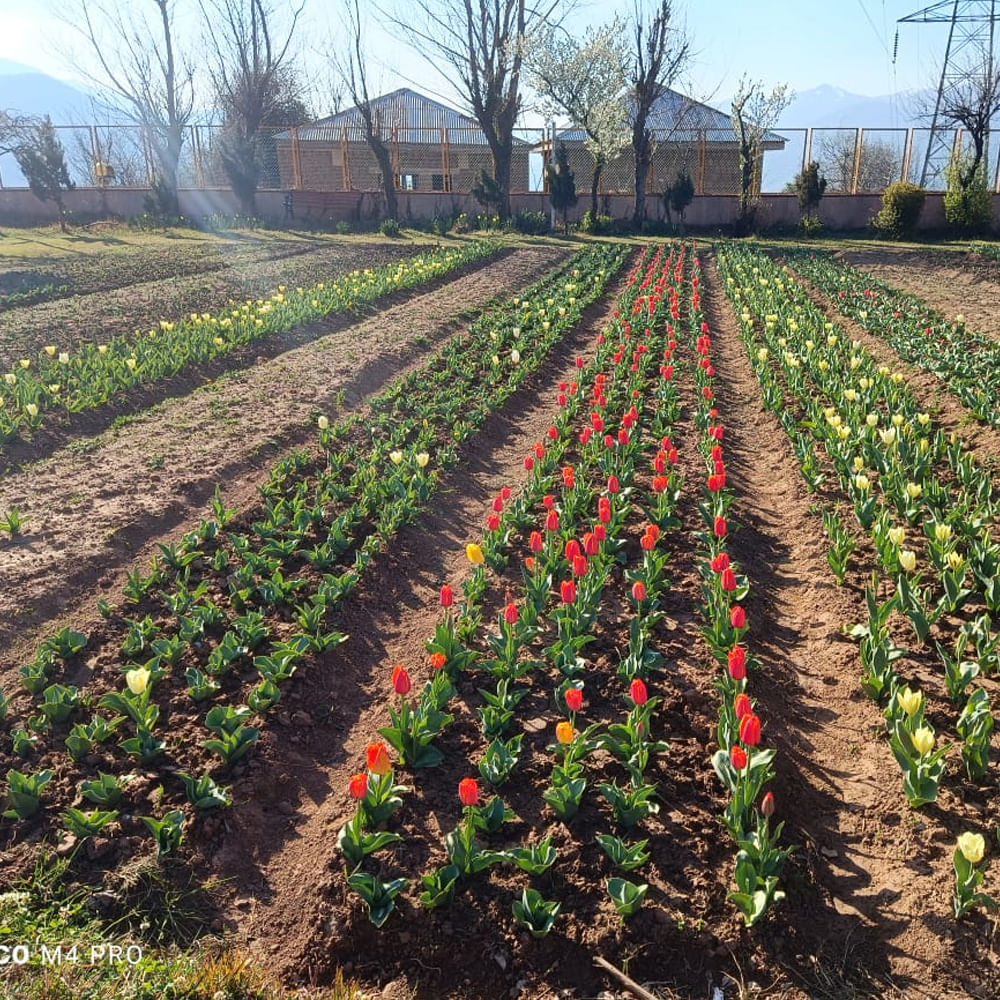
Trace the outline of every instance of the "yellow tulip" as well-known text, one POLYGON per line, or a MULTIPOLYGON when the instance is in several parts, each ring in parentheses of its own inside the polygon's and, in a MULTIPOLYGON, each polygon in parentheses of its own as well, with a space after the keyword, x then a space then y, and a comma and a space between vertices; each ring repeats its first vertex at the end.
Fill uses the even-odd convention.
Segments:
POLYGON ((977 864, 983 859, 985 851, 985 841, 982 835, 966 831, 957 837, 957 847, 967 861, 971 864, 977 864))
POLYGON ((869 428, 873 428, 877 426, 878 422, 878 415, 875 413, 868 413, 865 419, 866 423, 869 428))
POLYGON ((317 424, 320 430, 327 430, 329 427, 329 419, 325 415, 321 415, 317 420, 317 424))
POLYGON ((953 550, 947 554, 946 560, 950 569, 955 570, 961 568, 964 563, 964 559, 958 552, 953 550))
POLYGON ((484 564, 484 556, 481 547, 477 544, 471 543, 466 546, 466 554, 469 562, 474 566, 478 566, 484 564))
POLYGON ((429 454, 426 452, 420 452, 414 457, 419 468, 425 468, 429 461, 429 454))
POLYGON ((904 549, 900 551, 898 558, 901 568, 907 572, 913 572, 916 565, 916 556, 913 551, 904 549))
POLYGON ((899 526, 888 529, 888 536, 893 545, 898 547, 902 545, 905 539, 905 531, 903 527, 899 526))
POLYGON ((511 360, 514 365, 519 364, 521 357, 519 352, 516 348, 511 351, 511 360))
POLYGON ((952 536, 952 530, 949 524, 941 523, 936 523, 934 529, 935 538, 939 543, 943 543, 949 540, 952 536))
POLYGON ((896 430, 894 427, 890 427, 884 430, 879 429, 879 435, 884 445, 890 446, 896 441, 896 430))
POLYGON ((928 753, 933 749, 935 740, 933 731, 927 727, 920 727, 913 733, 911 738, 915 749, 922 756, 928 753))
POLYGON ((29 359, 20 359, 20 365, 23 370, 29 368, 31 363, 29 359))
POLYGON ((914 500, 920 497, 922 493, 922 487, 918 484, 909 481, 906 486, 906 492, 910 499, 914 500))
POLYGON ((38 407, 35 403, 30 403, 25 406, 25 410, 29 417, 33 418, 38 415, 38 407))
POLYGON ((897 694, 897 701, 899 705, 908 716, 912 717, 920 708, 923 702, 923 697, 921 691, 913 691, 908 687, 903 687, 897 694))
POLYGON ((16 376, 12 373, 8 373, 4 375, 4 379, 7 384, 11 386, 16 385, 17 380, 16 376))
POLYGON ((573 741, 575 734, 573 725, 569 722, 564 720, 556 724, 556 738, 559 743, 563 745, 569 744, 573 741))
POLYGON ((126 672, 126 683, 131 693, 135 695, 141 695, 146 691, 150 677, 150 671, 144 668, 137 668, 126 672))
POLYGON ((868 490, 870 486, 870 480, 864 475, 860 474, 855 477, 854 483, 857 489, 863 492, 868 490))
POLYGON ((395 465, 399 465, 402 461, 403 455, 402 451, 398 450, 393 450, 389 455, 390 461, 395 465))

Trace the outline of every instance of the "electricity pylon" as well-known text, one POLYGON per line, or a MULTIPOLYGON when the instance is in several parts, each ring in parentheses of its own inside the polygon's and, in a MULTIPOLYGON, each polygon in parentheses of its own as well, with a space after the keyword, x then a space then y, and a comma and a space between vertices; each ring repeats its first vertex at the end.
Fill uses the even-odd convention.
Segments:
MULTIPOLYGON (((942 129, 939 124, 942 108, 948 106, 949 98, 968 77, 968 64, 960 57, 970 49, 977 53, 977 59, 984 59, 988 71, 992 72, 994 57, 994 30, 1000 15, 997 10, 997 0, 941 0, 921 10, 899 19, 897 23, 949 23, 949 33, 931 126, 931 131, 921 172, 920 185, 925 187, 929 178, 938 176, 952 154, 951 130, 942 129)), ((988 163, 988 154, 983 159, 988 163)))

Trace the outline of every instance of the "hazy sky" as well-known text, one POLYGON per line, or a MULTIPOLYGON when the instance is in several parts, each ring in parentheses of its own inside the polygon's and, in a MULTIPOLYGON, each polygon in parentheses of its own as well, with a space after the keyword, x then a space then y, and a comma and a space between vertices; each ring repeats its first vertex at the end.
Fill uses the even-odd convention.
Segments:
MULTIPOLYGON (((826 83, 864 95, 879 95, 934 86, 948 31, 945 25, 901 25, 897 62, 891 62, 897 19, 924 6, 903 0, 690 0, 675 0, 675 22, 686 24, 695 55, 683 83, 691 95, 725 106, 744 71, 768 85, 785 81, 798 92, 826 83)), ((0 56, 28 64, 58 77, 72 78, 73 72, 55 48, 71 37, 51 13, 58 0, 0 0, 0 56)), ((381 32, 373 22, 373 55, 378 66, 379 91, 409 85, 457 104, 455 91, 418 55, 381 32)), ((339 9, 339 0, 307 0, 310 40, 327 37, 336 25, 331 12, 339 9)), ((630 13, 632 1, 581 3, 568 24, 580 25, 605 19, 615 12, 630 13)), ((321 61, 307 46, 306 56, 318 71, 321 61)), ((196 0, 176 0, 179 7, 196 7, 196 0)), ((144 0, 116 0, 138 7, 144 0)))

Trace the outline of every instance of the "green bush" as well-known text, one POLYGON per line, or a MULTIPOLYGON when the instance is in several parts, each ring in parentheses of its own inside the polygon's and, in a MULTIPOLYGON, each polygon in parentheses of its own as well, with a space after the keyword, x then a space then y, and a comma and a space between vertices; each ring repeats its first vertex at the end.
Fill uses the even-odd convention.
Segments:
POLYGON ((883 192, 881 209, 873 219, 873 225, 880 234, 891 239, 900 239, 913 235, 924 205, 926 193, 923 188, 906 181, 900 181, 889 185, 883 192))
POLYGON ((817 236, 823 229, 823 224, 817 215, 813 214, 808 214, 801 217, 799 224, 800 229, 803 235, 807 238, 811 238, 817 236))
POLYGON ((530 235, 543 235, 549 233, 549 217, 542 211, 519 210, 516 214, 513 221, 514 227, 518 233, 530 235))
POLYGON ((397 220, 388 218, 379 223, 379 231, 383 236, 392 237, 398 237, 400 234, 400 226, 397 220))
POLYGON ((583 232, 598 235, 602 235, 609 234, 612 230, 612 220, 610 216, 599 213, 595 216, 589 208, 581 218, 578 224, 578 229, 583 232))
POLYGON ((944 200, 944 213, 946 221, 962 234, 972 234, 988 230, 993 218, 992 195, 987 185, 984 165, 981 163, 970 183, 963 189, 960 183, 960 176, 963 170, 968 170, 968 157, 953 158, 946 170, 947 187, 944 200))
POLYGON ((458 234, 464 234, 470 232, 471 229, 468 216, 466 212, 461 212, 456 217, 452 226, 452 231, 458 234))
POLYGON ((335 232, 339 235, 347 235, 351 233, 351 224, 346 220, 339 220, 335 225, 335 232))

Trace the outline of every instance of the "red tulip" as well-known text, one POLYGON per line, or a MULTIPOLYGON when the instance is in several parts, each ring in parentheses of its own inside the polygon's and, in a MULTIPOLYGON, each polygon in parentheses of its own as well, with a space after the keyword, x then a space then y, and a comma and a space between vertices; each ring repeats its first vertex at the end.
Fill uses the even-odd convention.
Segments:
POLYGON ((546 432, 549 439, 554 441, 558 439, 558 429, 554 426, 550 426, 546 432))
POLYGON ((723 461, 719 460, 714 463, 714 470, 716 475, 723 477, 723 486, 724 484, 725 470, 725 466, 723 461))
POLYGON ((579 440, 582 445, 588 444, 591 436, 592 435, 592 431, 590 427, 584 427, 579 435, 579 440))
POLYGON ((744 648, 738 645, 732 648, 728 654, 728 670, 730 675, 733 679, 738 681, 743 680, 746 676, 746 656, 744 648))
POLYGON ((707 489, 711 492, 717 492, 723 488, 724 483, 724 479, 717 474, 710 474, 707 478, 707 489))
POLYGON ((493 512, 498 513, 503 512, 504 502, 502 496, 498 496, 493 499, 492 508, 493 512))
POLYGON ((495 513, 491 513, 487 518, 486 525, 488 531, 493 532, 498 531, 500 526, 500 519, 499 515, 495 513))
POLYGON ((349 785, 349 793, 352 798, 356 800, 361 800, 367 795, 368 789, 368 774, 363 772, 354 775, 350 778, 349 785))
POLYGON ((727 532, 727 523, 724 517, 720 516, 716 516, 714 522, 714 533, 717 538, 724 538, 727 532))
POLYGON ((407 671, 402 665, 395 665, 392 671, 392 685, 396 694, 405 695, 409 693, 412 687, 411 681, 407 671))
POLYGON ((723 591, 730 592, 737 590, 737 583, 735 575, 732 569, 727 569, 722 572, 721 579, 721 584, 723 591))
POLYGON ((435 652, 430 655, 429 661, 432 670, 436 671, 442 669, 445 665, 447 661, 447 657, 442 652, 435 652))
POLYGON ((382 776, 388 774, 391 768, 390 761, 385 743, 379 742, 369 744, 366 749, 366 757, 367 769, 370 773, 382 776))
POLYGON ((576 583, 572 580, 566 580, 561 582, 560 587, 561 599, 564 604, 570 604, 575 603, 576 597, 576 583))
POLYGON ((564 551, 564 555, 567 561, 572 563, 575 558, 581 554, 581 548, 579 542, 575 539, 570 539, 566 544, 564 551))
POLYGON ((652 487, 655 493, 662 493, 667 490, 669 483, 669 478, 665 475, 655 475, 652 480, 652 487))
POLYGON ((607 524, 611 518, 611 508, 609 499, 606 497, 600 497, 598 501, 598 515, 599 519, 603 524, 607 524))
POLYGON ((633 598, 636 602, 641 604, 647 597, 646 587, 643 581, 639 580, 632 585, 632 594, 633 598))
POLYGON ((534 462, 533 457, 529 455, 524 458, 523 464, 526 471, 532 471, 534 467, 534 462))
POLYGON ((594 431, 600 433, 604 428, 604 421, 600 414, 596 412, 592 412, 590 416, 591 425, 594 431))
POLYGON ((746 621, 746 614, 744 609, 740 605, 736 605, 731 608, 730 615, 730 620, 731 626, 735 629, 741 629, 745 627, 746 621))
POLYGON ((557 396, 557 404, 561 407, 566 406, 567 402, 567 397, 565 393, 559 393, 557 396))
POLYGON ((641 706, 647 703, 648 699, 648 694, 646 686, 641 678, 634 678, 631 682, 629 691, 631 699, 636 706, 641 706))
POLYGON ((541 533, 536 530, 531 532, 529 539, 529 547, 532 552, 535 553, 541 552, 543 548, 543 542, 541 533))
POLYGON ((740 740, 747 746, 753 747, 758 745, 760 741, 761 731, 761 725, 759 717, 751 712, 743 717, 740 722, 739 733, 740 740))
POLYGON ((575 361, 576 367, 581 370, 584 366, 584 362, 583 358, 578 356, 575 361))
POLYGON ((542 503, 544 508, 548 510, 554 509, 555 499, 553 495, 550 494, 543 496, 542 503))
POLYGON ((741 720, 745 716, 752 712, 752 706, 750 698, 746 693, 739 693, 734 700, 734 713, 737 720, 741 720))
POLYGON ((606 528, 604 523, 599 522, 594 525, 593 531, 594 537, 598 542, 602 542, 606 540, 606 528))
POLYGON ((728 554, 725 552, 720 552, 710 561, 710 567, 715 573, 720 573, 726 570, 730 564, 728 554))
POLYGON ((618 431, 618 440, 619 444, 624 445, 628 444, 629 439, 629 435, 627 431, 623 428, 618 431))
POLYGON ((713 397, 712 391, 709 386, 705 385, 702 389, 702 395, 704 399, 710 401, 713 397))
POLYGON ((734 744, 730 750, 730 759, 732 767, 738 771, 742 771, 747 765, 747 756, 744 750, 739 746, 734 744))
POLYGON ((508 486, 503 486, 500 492, 500 496, 503 501, 508 501, 511 497, 512 493, 512 489, 508 486))
POLYGON ((654 472, 658 474, 666 474, 666 467, 667 457, 665 452, 659 451, 656 456, 653 464, 654 472))
POLYGON ((516 604, 512 601, 507 603, 504 609, 504 620, 509 625, 515 624, 518 620, 519 616, 519 612, 516 604))
POLYGON ((535 457, 539 459, 543 458, 545 454, 545 448, 543 442, 536 442, 534 446, 535 457))
POLYGON ((606 449, 612 449, 615 444, 615 440, 610 434, 606 434, 603 439, 603 443, 606 449))
POLYGON ((464 778, 459 782, 458 789, 458 793, 461 803, 468 807, 476 806, 479 801, 479 793, 477 781, 472 778, 464 778))
POLYGON ((655 547, 656 539, 654 536, 647 532, 642 535, 640 541, 640 545, 644 551, 650 551, 655 547))
POLYGON ((574 471, 571 466, 563 467, 562 474, 564 487, 567 489, 573 489, 575 481, 574 476, 574 471))
POLYGON ((573 712, 577 712, 581 710, 582 704, 582 692, 580 689, 571 687, 566 690, 564 696, 568 709, 573 712))
POLYGON ((586 557, 582 555, 578 555, 573 560, 572 568, 574 576, 579 577, 586 575, 588 567, 588 563, 586 557))
POLYGON ((722 449, 720 445, 717 444, 712 447, 710 456, 713 462, 723 461, 723 456, 722 449))
POLYGON ((559 530, 559 522, 558 513, 553 509, 548 512, 545 523, 545 529, 550 532, 555 532, 559 530))
POLYGON ((583 542, 584 554, 591 558, 599 553, 599 543, 597 538, 593 532, 586 532, 583 537, 583 542))
POLYGON ((448 608, 452 606, 454 602, 454 597, 452 588, 446 584, 440 588, 440 596, 439 598, 441 607, 448 608))
POLYGON ((773 815, 775 808, 773 792, 769 791, 764 795, 761 803, 760 810, 765 817, 769 818, 773 815))
POLYGON ((668 461, 674 465, 678 463, 678 453, 675 448, 671 448, 668 453, 668 461))
POLYGON ((620 490, 620 486, 619 481, 616 475, 612 474, 608 479, 607 486, 607 491, 612 494, 617 494, 620 490))

